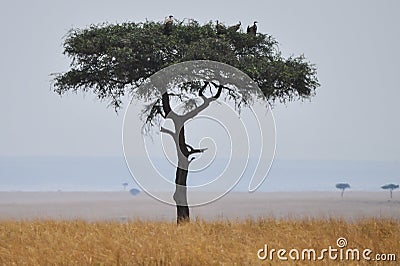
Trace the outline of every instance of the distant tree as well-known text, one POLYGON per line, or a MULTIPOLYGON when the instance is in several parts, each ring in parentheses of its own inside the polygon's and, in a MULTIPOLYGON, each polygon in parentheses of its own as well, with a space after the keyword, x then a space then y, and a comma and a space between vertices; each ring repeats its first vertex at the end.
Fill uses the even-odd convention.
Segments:
POLYGON ((130 189, 129 191, 131 195, 135 196, 139 194, 140 192, 140 190, 133 188, 134 189, 130 189))
POLYGON ((61 95, 69 91, 91 91, 101 100, 109 100, 109 105, 118 110, 122 104, 122 96, 129 93, 140 100, 147 100, 150 94, 156 96, 154 104, 147 109, 145 123, 154 127, 156 119, 172 119, 178 131, 172 132, 161 128, 161 132, 171 135, 175 143, 178 156, 178 165, 175 178, 176 190, 174 196, 177 208, 177 222, 189 220, 189 209, 187 205, 186 186, 190 156, 206 150, 193 148, 186 142, 183 124, 203 110, 213 101, 226 99, 220 95, 228 95, 228 98, 236 100, 237 106, 244 106, 249 103, 248 98, 241 98, 230 92, 226 84, 201 81, 182 84, 178 92, 167 91, 161 95, 154 93, 138 92, 137 88, 148 80, 151 75, 164 68, 177 63, 193 60, 212 60, 230 65, 245 72, 258 86, 269 103, 308 99, 315 95, 315 89, 319 86, 314 65, 306 61, 304 56, 284 58, 277 47, 277 41, 269 35, 260 33, 253 35, 234 30, 221 31, 221 25, 210 22, 202 25, 192 19, 185 23, 175 21, 166 34, 164 23, 148 21, 141 23, 106 24, 82 29, 71 29, 64 42, 64 52, 71 60, 70 70, 64 73, 54 74, 54 91, 61 95), (187 112, 178 119, 170 104, 171 99, 185 103, 187 112), (181 96, 189 94, 197 97, 202 103, 181 96))
POLYGON ((390 197, 392 200, 392 192, 394 189, 398 189, 399 187, 399 185, 393 184, 387 184, 382 186, 381 187, 381 188, 386 190, 390 190, 390 197))
POLYGON ((350 188, 350 185, 347 183, 338 183, 337 185, 336 183, 336 188, 343 190, 341 192, 341 197, 343 197, 345 189, 350 188))
POLYGON ((129 184, 125 182, 123 183, 122 184, 124 188, 125 191, 126 189, 126 188, 129 184))

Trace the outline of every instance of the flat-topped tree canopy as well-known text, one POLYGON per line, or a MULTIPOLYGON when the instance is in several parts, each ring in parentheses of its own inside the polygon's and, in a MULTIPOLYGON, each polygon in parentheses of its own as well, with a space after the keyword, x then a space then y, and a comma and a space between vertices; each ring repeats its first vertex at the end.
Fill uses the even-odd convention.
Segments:
POLYGON ((258 86, 268 101, 272 103, 277 100, 283 102, 301 99, 309 98, 315 94, 315 90, 319 85, 316 75, 316 69, 314 65, 306 61, 304 56, 284 58, 279 50, 277 41, 269 35, 258 33, 254 36, 241 31, 229 30, 222 34, 217 33, 216 24, 212 22, 202 25, 193 19, 186 22, 176 20, 169 34, 164 33, 163 23, 148 21, 141 23, 130 23, 94 25, 84 29, 73 29, 69 31, 64 43, 64 53, 71 58, 70 70, 64 73, 55 74, 54 83, 54 91, 61 95, 69 91, 92 91, 100 100, 108 100, 116 110, 122 106, 121 97, 126 94, 135 90, 152 75, 163 68, 178 63, 193 60, 211 60, 227 64, 237 68, 249 76, 258 86))
POLYGON ((336 188, 344 190, 345 189, 350 188, 350 185, 347 183, 339 183, 335 185, 336 187, 336 188))
POLYGON ((389 189, 391 190, 399 188, 399 185, 393 184, 387 184, 380 187, 383 189, 389 189))

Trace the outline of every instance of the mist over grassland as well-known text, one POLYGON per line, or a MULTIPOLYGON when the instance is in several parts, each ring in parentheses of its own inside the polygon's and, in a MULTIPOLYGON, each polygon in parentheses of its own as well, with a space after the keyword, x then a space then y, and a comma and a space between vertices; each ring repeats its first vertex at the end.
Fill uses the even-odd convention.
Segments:
MULTIPOLYGON (((130 187, 138 187, 131 175, 123 157, 0 157, 0 191, 118 191, 123 189, 122 183, 127 182, 130 187)), ((336 191, 335 184, 339 182, 349 183, 352 190, 379 191, 381 186, 388 183, 400 183, 400 162, 336 161, 317 161, 276 159, 273 163, 269 173, 265 181, 258 191, 262 192, 285 191, 336 191)), ((213 162, 214 166, 203 172, 192 173, 188 182, 194 185, 216 178, 223 168, 228 160, 218 159, 213 162)), ((162 175, 173 182, 175 174, 174 166, 164 159, 153 158, 154 164, 162 175)), ((235 187, 233 191, 247 191, 251 175, 245 172, 239 184, 235 187)), ((255 168, 257 160, 249 158, 248 169, 250 170, 255 168)), ((154 178, 155 186, 158 179, 154 178)))

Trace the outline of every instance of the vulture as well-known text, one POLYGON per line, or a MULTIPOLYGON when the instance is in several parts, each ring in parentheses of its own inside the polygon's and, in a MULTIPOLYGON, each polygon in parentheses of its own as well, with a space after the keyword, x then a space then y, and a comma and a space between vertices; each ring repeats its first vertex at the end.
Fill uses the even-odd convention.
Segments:
POLYGON ((163 27, 163 31, 164 35, 170 35, 172 31, 173 23, 173 16, 171 15, 165 19, 163 27))
POLYGON ((247 28, 247 33, 255 36, 257 32, 257 27, 256 23, 259 23, 256 21, 254 21, 254 24, 250 27, 249 25, 247 28))
POLYGON ((237 32, 240 28, 241 24, 240 20, 239 23, 235 25, 229 27, 228 30, 233 32, 237 32))
POLYGON ((218 35, 223 34, 225 34, 227 31, 226 27, 217 20, 216 23, 217 23, 216 26, 216 30, 218 35))

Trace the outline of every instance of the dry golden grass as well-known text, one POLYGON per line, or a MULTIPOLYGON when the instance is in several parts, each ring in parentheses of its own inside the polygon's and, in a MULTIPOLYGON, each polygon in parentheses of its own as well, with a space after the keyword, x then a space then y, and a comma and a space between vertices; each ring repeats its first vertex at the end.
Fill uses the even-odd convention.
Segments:
MULTIPOLYGON (((265 220, 228 221, 203 222, 198 220, 181 226, 168 222, 154 222, 133 221, 128 223, 110 222, 57 221, 0 221, 0 264, 9 265, 13 264, 22 265, 52 264, 63 265, 137 265, 261 265, 271 265, 271 260, 261 261, 257 258, 257 251, 267 243, 270 248, 301 249, 307 248, 322 249, 331 246, 336 248, 337 237, 345 237, 348 242, 348 248, 370 249, 376 252, 395 253, 399 264, 400 248, 400 222, 391 220, 367 219, 351 223, 336 219, 281 220, 267 219, 265 220)), ((326 257, 319 265, 329 264, 334 265, 362 264, 366 262, 330 261, 326 257)), ((310 263, 303 261, 291 261, 283 263, 301 265, 310 263)), ((383 265, 397 265, 387 262, 383 265)), ((275 257, 274 264, 279 260, 275 257)))

